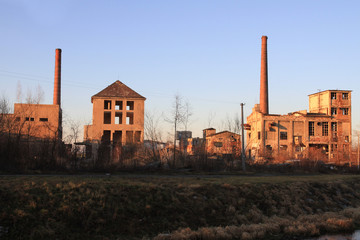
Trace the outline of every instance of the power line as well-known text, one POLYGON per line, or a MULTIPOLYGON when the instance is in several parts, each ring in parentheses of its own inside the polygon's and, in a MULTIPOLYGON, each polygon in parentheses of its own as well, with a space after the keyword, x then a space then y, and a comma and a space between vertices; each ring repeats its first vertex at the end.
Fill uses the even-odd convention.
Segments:
MULTIPOLYGON (((42 82, 50 84, 53 84, 53 80, 51 78, 47 77, 29 74, 21 73, 10 71, 2 70, 0 69, 0 77, 2 76, 9 77, 38 82, 42 82), (48 79, 46 80, 40 80, 38 79, 39 77, 43 79, 48 79), (6 74, 2 73, 1 72, 6 72, 4 73, 6 74)), ((90 84, 90 87, 88 83, 86 83, 66 80, 62 80, 62 85, 73 87, 84 88, 98 90, 98 91, 102 90, 104 86, 99 84, 100 85, 90 84)), ((235 104, 239 104, 239 102, 231 101, 218 100, 191 96, 185 96, 188 98, 192 100, 193 101, 202 101, 218 103, 235 104)), ((158 97, 170 99, 174 97, 173 95, 166 94, 162 93, 148 92, 146 91, 142 93, 144 93, 148 96, 158 97)))

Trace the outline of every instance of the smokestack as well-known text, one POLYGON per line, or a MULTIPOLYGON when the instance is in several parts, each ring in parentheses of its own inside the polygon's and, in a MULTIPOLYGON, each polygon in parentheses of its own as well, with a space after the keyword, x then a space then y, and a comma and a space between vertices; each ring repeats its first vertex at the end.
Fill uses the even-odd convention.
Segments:
POLYGON ((56 55, 55 56, 55 68, 54 83, 54 87, 53 104, 56 105, 61 105, 61 54, 62 50, 58 48, 58 49, 55 50, 56 55))
POLYGON ((268 75, 267 56, 267 36, 262 36, 262 40, 261 57, 261 64, 260 83, 260 112, 264 114, 269 114, 268 97, 268 75))

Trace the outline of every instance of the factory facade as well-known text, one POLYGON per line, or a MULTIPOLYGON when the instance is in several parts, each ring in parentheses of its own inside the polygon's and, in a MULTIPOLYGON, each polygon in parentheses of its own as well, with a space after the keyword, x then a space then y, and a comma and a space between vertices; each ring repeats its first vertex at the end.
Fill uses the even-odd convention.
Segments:
POLYGON ((22 139, 26 138, 28 140, 57 140, 61 141, 62 137, 62 121, 61 98, 61 49, 55 49, 55 66, 54 87, 53 104, 43 104, 28 102, 30 103, 14 103, 14 114, 3 114, 1 115, 3 125, 1 128, 1 132, 7 132, 12 135, 21 136, 22 139))
POLYGON ((114 162, 120 161, 122 146, 143 143, 144 135, 144 103, 146 98, 142 96, 121 82, 117 81, 91 97, 91 101, 93 105, 93 120, 91 125, 84 126, 84 141, 87 147, 87 158, 97 158, 98 150, 101 144, 106 149, 105 157, 109 158, 114 162))
POLYGON ((352 137, 351 132, 351 91, 347 90, 327 90, 309 95, 309 110, 297 111, 285 115, 269 114, 267 62, 267 37, 263 35, 262 40, 261 63, 260 86, 260 104, 256 104, 251 113, 247 118, 247 123, 245 127, 247 131, 247 155, 256 161, 260 161, 272 159, 279 159, 280 155, 288 159, 295 158, 316 158, 322 155, 321 161, 325 157, 327 161, 341 164, 341 161, 347 161, 350 155, 352 137))

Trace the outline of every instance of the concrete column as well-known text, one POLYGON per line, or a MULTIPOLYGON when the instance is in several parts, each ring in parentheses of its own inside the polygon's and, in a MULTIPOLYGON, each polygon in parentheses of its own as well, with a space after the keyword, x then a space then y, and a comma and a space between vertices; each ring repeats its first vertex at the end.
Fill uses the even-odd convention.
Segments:
POLYGON ((260 84, 260 112, 264 114, 269 114, 268 97, 268 78, 267 49, 267 36, 262 36, 261 60, 260 84))

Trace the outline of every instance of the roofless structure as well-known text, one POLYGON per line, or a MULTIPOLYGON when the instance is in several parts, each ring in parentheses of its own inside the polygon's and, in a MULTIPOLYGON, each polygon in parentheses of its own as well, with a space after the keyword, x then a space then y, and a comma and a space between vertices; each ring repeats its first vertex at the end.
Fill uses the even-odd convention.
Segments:
POLYGON ((256 161, 282 159, 278 157, 289 158, 308 158, 318 160, 326 160, 333 163, 340 164, 349 162, 352 138, 351 129, 351 91, 347 90, 327 90, 309 95, 309 112, 306 110, 294 112, 285 115, 271 114, 269 110, 268 87, 267 60, 267 37, 263 35, 262 40, 260 82, 260 104, 256 104, 251 113, 247 118, 247 147, 248 155, 256 161))

